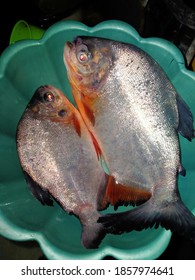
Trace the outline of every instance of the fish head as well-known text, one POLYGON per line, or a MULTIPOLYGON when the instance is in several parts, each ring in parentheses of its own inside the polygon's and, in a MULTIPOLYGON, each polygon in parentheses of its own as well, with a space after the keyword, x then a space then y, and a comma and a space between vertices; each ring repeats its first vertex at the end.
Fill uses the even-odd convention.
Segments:
POLYGON ((49 85, 44 85, 46 86, 41 86, 37 88, 33 96, 28 105, 28 109, 30 109, 33 113, 35 117, 48 118, 54 121, 65 121, 69 119, 72 113, 73 109, 69 101, 61 91, 53 86, 49 85))
POLYGON ((64 50, 64 62, 66 67, 69 80, 72 86, 81 92, 85 92, 85 94, 89 94, 95 91, 102 83, 107 75, 108 75, 109 69, 112 63, 112 49, 111 44, 108 40, 99 38, 80 36, 82 37, 77 37, 71 42, 66 42, 64 50))

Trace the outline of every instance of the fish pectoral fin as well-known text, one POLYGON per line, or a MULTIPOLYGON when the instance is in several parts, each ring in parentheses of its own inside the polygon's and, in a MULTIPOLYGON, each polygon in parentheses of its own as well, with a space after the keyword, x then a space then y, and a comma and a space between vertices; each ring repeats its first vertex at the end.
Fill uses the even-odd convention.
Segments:
MULTIPOLYGON (((80 111, 81 111, 81 115, 84 114, 94 127, 95 123, 95 117, 90 105, 91 102, 94 102, 92 101, 94 97, 92 96, 90 99, 89 97, 87 98, 83 93, 79 92, 79 98, 80 99, 76 98, 76 103, 80 103, 78 104, 77 104, 80 111)), ((74 91, 72 92, 74 92, 74 96, 78 95, 78 93, 74 91)))
POLYGON ((151 197, 151 193, 145 190, 136 188, 137 187, 123 185, 117 182, 114 177, 110 175, 108 181, 106 188, 106 190, 102 203, 102 208, 109 203, 114 206, 116 210, 119 205, 126 205, 130 204, 131 205, 137 205, 142 203, 147 200, 151 197))
POLYGON ((179 120, 178 131, 181 135, 190 141, 194 138, 195 138, 195 131, 193 127, 193 116, 188 106, 184 101, 179 95, 176 96, 177 100, 177 104, 179 116, 179 120))
POLYGON ((116 234, 120 234, 134 230, 140 231, 144 229, 161 226, 178 234, 186 237, 195 242, 195 217, 179 198, 176 200, 171 201, 167 201, 155 203, 154 199, 152 198, 142 204, 130 210, 129 211, 111 214, 108 214, 99 218, 98 221, 99 223, 103 224, 108 233, 116 234))
POLYGON ((90 130, 89 131, 89 132, 91 136, 94 147, 97 155, 98 161, 101 157, 102 155, 102 152, 97 140, 96 139, 93 134, 92 134, 90 130))
POLYGON ((43 205, 53 206, 53 200, 52 200, 50 195, 48 191, 43 190, 31 177, 27 172, 23 171, 25 179, 29 187, 31 192, 36 199, 41 202, 42 206, 43 205))
POLYGON ((93 94, 89 97, 87 97, 81 92, 74 88, 74 84, 72 87, 72 91, 76 105, 82 116, 84 116, 85 119, 86 117, 88 121, 94 126, 95 124, 95 117, 90 105, 92 104, 94 98, 93 94))
POLYGON ((90 121, 93 126, 95 125, 95 118, 93 112, 85 101, 85 100, 81 103, 83 103, 83 107, 86 115, 90 121))
POLYGON ((74 127, 78 135, 81 136, 81 130, 80 123, 76 115, 77 114, 73 114, 72 119, 74 127))

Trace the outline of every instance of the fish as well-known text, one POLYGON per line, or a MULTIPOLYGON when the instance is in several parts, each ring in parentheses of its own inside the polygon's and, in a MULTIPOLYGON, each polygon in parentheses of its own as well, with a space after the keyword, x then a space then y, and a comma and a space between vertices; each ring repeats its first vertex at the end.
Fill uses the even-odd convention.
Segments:
POLYGON ((109 175, 103 170, 98 154, 98 150, 95 141, 86 126, 79 112, 75 107, 68 99, 61 90, 51 85, 45 85, 37 88, 27 106, 18 123, 16 136, 17 150, 21 166, 26 180, 33 195, 44 205, 52 206, 54 200, 69 214, 75 215, 80 221, 82 228, 82 234, 81 238, 83 246, 88 249, 93 249, 98 248, 106 233, 103 227, 97 220, 102 215, 98 212, 104 210, 107 206, 102 203, 106 188, 112 181, 109 175))
POLYGON ((134 230, 140 231, 147 228, 157 228, 161 226, 195 241, 195 217, 182 201, 178 188, 178 178, 179 174, 186 176, 186 171, 181 162, 181 149, 179 139, 179 134, 191 142, 195 135, 193 124, 193 115, 188 105, 179 94, 162 68, 152 57, 143 50, 135 45, 104 38, 88 36, 78 36, 72 41, 65 42, 63 59, 74 98, 78 108, 86 124, 96 140, 109 171, 116 183, 106 190, 106 197, 112 205, 134 202, 134 208, 123 212, 115 213, 110 213, 99 218, 98 222, 103 224, 108 233, 117 234, 134 230))

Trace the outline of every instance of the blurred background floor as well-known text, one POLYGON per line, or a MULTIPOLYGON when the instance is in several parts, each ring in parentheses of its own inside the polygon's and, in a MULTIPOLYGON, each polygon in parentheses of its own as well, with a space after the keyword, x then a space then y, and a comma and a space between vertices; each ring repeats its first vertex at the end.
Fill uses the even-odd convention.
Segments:
MULTIPOLYGON (((86 0, 73 0, 69 1, 65 0, 35 0, 27 1, 19 0, 14 2, 6 1, 0 11, 0 54, 9 45, 9 41, 12 29, 17 21, 23 19, 29 23, 42 28, 46 30, 52 24, 60 20, 69 19, 78 20, 92 27, 103 20, 114 19, 122 20, 132 25, 139 33, 143 37, 150 37, 152 36, 164 38, 175 44, 182 52, 186 61, 186 67, 192 70, 192 61, 194 57, 195 49, 195 1, 169 0, 120 0, 120 2, 97 0, 90 1, 86 0)), ((9 240, 0 236, 0 259, 15 260, 25 259, 29 260, 46 259, 37 242, 33 241, 23 242, 18 242, 9 240)), ((173 234, 171 241, 167 249, 158 259, 173 259, 177 260, 186 259, 195 259, 195 245, 180 236, 173 234)), ((106 259, 113 259, 109 255, 106 259)))
POLYGON ((1 236, 0 237, 0 260, 36 260, 44 258, 43 254, 37 242, 33 241, 23 242, 19 242, 8 240, 8 239, 1 236))

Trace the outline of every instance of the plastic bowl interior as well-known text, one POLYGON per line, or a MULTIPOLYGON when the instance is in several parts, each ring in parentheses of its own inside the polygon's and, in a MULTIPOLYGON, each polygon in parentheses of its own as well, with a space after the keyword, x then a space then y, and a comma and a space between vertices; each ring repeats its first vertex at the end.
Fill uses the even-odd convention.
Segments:
MULTIPOLYGON (((63 50, 65 42, 72 39, 78 35, 83 35, 104 37, 120 41, 132 43, 140 47, 150 54, 163 68, 173 83, 175 87, 190 107, 195 116, 195 73, 187 70, 181 52, 170 42, 156 38, 142 39, 132 27, 125 23, 118 21, 105 21, 92 28, 87 27, 81 23, 73 21, 62 21, 51 26, 40 40, 28 40, 16 43, 8 47, 3 53, 0 59, 0 102, 1 106, 0 117, 0 234, 12 240, 36 240, 40 245, 44 253, 48 259, 101 259, 108 255, 120 259, 156 259, 162 254, 168 245, 172 234, 163 228, 143 230, 142 232, 133 232, 120 235, 107 235, 97 250, 88 250, 83 247, 80 242, 81 227, 79 222, 74 216, 70 216, 56 204, 52 207, 42 206, 30 193, 23 176, 17 154, 15 137, 17 124, 26 106, 37 87, 46 84, 51 84, 59 88, 73 101, 63 61, 63 50)), ((179 177, 179 189, 184 202, 195 214, 195 141, 191 143, 181 137, 182 162, 188 173, 185 178, 179 177)), ((109 208, 107 212, 113 210, 109 208)))

